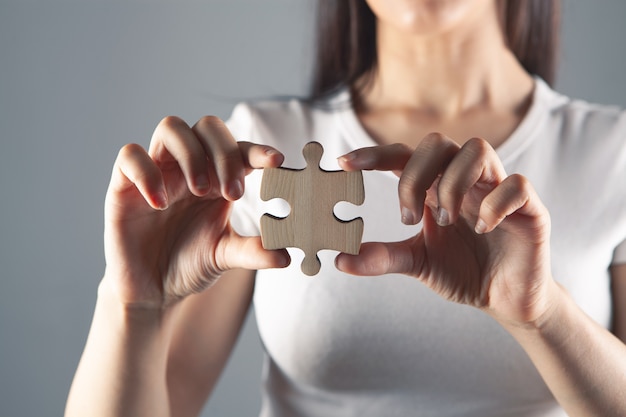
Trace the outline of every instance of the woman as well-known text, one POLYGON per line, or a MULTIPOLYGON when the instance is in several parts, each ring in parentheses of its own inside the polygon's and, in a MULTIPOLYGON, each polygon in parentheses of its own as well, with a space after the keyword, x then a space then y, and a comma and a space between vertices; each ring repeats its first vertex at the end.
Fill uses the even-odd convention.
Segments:
POLYGON ((313 102, 269 102, 237 106, 227 126, 215 117, 204 117, 191 128, 174 116, 158 124, 148 150, 129 144, 120 151, 107 195, 105 236, 107 269, 101 283, 91 332, 68 399, 67 415, 197 416, 224 365, 253 296, 262 340, 267 351, 262 416, 422 415, 427 416, 626 416, 626 210, 626 141, 626 118, 620 110, 574 101, 553 92, 541 78, 552 79, 557 2, 476 0, 425 1, 391 0, 321 1, 319 63, 313 102), (316 278, 303 277, 285 250, 264 251, 257 236, 259 168, 279 166, 285 160, 296 166, 304 142, 319 140, 344 170, 366 169, 366 204, 351 212, 365 217, 365 241, 359 255, 339 254, 332 265, 332 255, 321 253, 323 269, 316 278), (352 275, 385 275, 377 279, 356 278, 352 275))

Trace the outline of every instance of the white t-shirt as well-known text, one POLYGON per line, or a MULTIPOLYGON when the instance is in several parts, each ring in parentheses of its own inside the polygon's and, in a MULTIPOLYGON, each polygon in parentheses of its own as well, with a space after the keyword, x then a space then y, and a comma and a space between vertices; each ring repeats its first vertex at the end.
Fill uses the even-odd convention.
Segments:
MULTIPOLYGON (((300 273, 301 251, 295 249, 290 268, 257 272, 254 302, 259 331, 266 353, 263 377, 262 417, 431 416, 444 417, 565 416, 522 348, 492 318, 477 309, 445 301, 413 278, 397 275, 370 278, 345 275, 334 268, 334 251, 319 252, 323 268, 315 278, 300 273)), ((508 173, 520 173, 528 177, 552 215, 552 265, 554 278, 564 285, 583 310, 604 327, 611 325, 609 265, 626 261, 626 114, 618 109, 569 99, 551 90, 544 82, 537 78, 532 107, 516 131, 496 150, 508 173)), ((354 149, 376 145, 360 124, 350 104, 349 93, 345 89, 324 103, 313 105, 297 100, 271 101, 237 106, 228 124, 237 139, 269 144, 286 154, 285 167, 304 168, 303 145, 314 139, 326 148, 321 167, 328 170, 339 169, 335 158, 354 149)), ((398 241, 416 233, 420 226, 404 226, 400 220, 396 175, 384 172, 364 172, 366 203, 357 207, 344 202, 335 208, 339 217, 348 220, 360 215, 364 220, 364 241, 398 241)), ((285 216, 289 209, 284 201, 261 202, 259 195, 261 171, 247 177, 245 197, 235 205, 235 228, 243 234, 258 235, 259 218, 265 212, 285 216)))

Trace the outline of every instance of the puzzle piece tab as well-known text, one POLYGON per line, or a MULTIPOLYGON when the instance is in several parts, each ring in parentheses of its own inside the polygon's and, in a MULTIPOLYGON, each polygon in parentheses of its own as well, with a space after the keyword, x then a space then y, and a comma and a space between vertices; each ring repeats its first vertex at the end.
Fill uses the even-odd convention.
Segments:
POLYGON ((302 249, 305 254, 301 267, 303 273, 310 276, 318 273, 321 266, 317 253, 321 249, 331 249, 351 254, 358 254, 363 232, 363 221, 361 217, 350 221, 342 221, 334 215, 333 208, 340 201, 346 201, 360 206, 364 201, 364 185, 361 171, 324 171, 319 165, 323 152, 323 148, 318 142, 309 142, 302 151, 308 167, 301 170, 285 168, 265 168, 263 174, 260 197, 265 201, 275 198, 282 198, 290 204, 291 212, 286 218, 280 218, 267 214, 263 215, 260 222, 263 248, 276 249, 295 247, 302 249))

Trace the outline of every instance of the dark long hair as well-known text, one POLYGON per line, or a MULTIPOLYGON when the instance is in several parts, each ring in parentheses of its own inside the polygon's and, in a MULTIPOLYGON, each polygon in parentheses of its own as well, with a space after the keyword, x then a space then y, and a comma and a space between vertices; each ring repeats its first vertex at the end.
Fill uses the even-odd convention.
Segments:
MULTIPOLYGON (((319 99, 345 86, 353 88, 358 95, 360 91, 356 83, 365 76, 372 75, 377 66, 376 43, 376 18, 365 0, 319 0, 317 22, 317 54, 314 69, 311 96, 313 100, 319 99)), ((539 76, 549 84, 554 84, 558 55, 560 16, 560 0, 497 0, 503 32, 508 46, 525 69, 531 74, 539 76)))

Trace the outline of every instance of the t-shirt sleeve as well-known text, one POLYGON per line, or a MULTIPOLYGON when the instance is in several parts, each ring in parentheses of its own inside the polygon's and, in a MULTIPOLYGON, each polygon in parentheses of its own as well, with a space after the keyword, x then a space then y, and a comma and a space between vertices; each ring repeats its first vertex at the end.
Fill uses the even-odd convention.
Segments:
POLYGON ((612 265, 622 264, 626 264, 626 240, 624 240, 615 250, 613 254, 612 265))
MULTIPOLYGON (((238 233, 245 236, 256 236, 260 235, 258 197, 260 184, 261 170, 256 170, 245 178, 245 192, 243 197, 234 203, 231 218, 231 224, 238 233)), ((231 115, 225 122, 230 132, 237 141, 254 141, 254 118, 250 106, 245 103, 236 105, 231 115)))
POLYGON ((252 112, 248 104, 244 103, 240 103, 235 106, 229 118, 225 122, 230 132, 237 141, 250 140, 251 133, 253 128, 253 119, 252 112))

